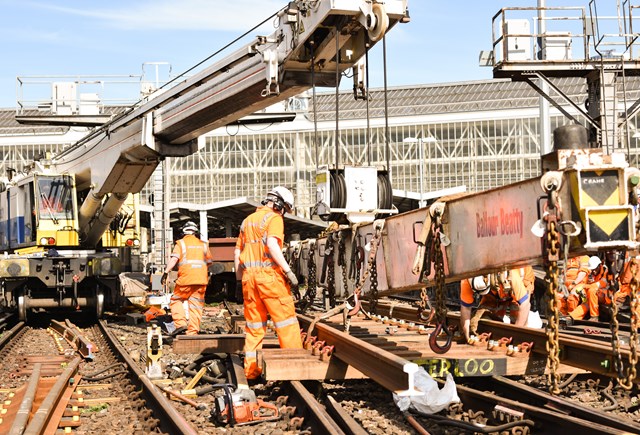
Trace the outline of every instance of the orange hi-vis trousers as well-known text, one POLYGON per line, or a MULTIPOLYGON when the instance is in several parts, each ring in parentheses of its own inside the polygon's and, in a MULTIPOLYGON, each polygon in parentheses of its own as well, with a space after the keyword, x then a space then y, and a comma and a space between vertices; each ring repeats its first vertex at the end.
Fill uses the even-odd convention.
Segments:
POLYGON ((245 344, 244 349, 245 355, 244 368, 247 379, 256 379, 262 374, 262 368, 257 365, 257 351, 262 348, 263 340, 266 332, 268 314, 274 324, 281 348, 302 348, 302 343, 299 324, 296 316, 294 302, 289 287, 281 273, 270 267, 257 267, 246 269, 243 273, 242 282, 244 302, 245 330, 245 344))
POLYGON ((204 304, 206 285, 185 285, 187 286, 176 285, 170 301, 170 308, 174 324, 176 328, 187 327, 186 335, 197 335, 200 329, 200 326, 204 304), (188 325, 185 313, 183 302, 188 301, 189 311, 188 325))

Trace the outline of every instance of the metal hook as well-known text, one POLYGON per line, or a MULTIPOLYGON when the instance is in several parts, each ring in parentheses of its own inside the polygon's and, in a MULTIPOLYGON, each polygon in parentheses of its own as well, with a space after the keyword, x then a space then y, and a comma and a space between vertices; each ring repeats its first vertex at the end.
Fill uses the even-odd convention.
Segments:
POLYGON ((449 351, 452 343, 453 333, 447 326, 446 318, 443 322, 437 324, 436 328, 431 334, 429 338, 429 345, 432 351, 433 351, 437 354, 443 354, 449 351), (446 339, 445 344, 441 346, 437 341, 438 335, 444 330, 446 335, 446 339))

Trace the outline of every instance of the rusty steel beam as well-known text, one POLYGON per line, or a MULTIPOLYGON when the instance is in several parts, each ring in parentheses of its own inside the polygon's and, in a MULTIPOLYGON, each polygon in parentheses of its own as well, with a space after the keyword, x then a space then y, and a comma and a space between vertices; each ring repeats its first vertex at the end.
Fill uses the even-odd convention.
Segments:
MULTIPOLYGON (((317 340, 325 341, 327 345, 334 345, 333 355, 358 370, 390 391, 402 392, 407 391, 412 392, 414 388, 414 375, 419 369, 418 365, 349 335, 330 326, 320 323, 316 323, 313 330, 309 332, 313 335, 317 336, 317 340)), ((315 319, 302 315, 298 315, 302 330, 308 330, 315 319)))

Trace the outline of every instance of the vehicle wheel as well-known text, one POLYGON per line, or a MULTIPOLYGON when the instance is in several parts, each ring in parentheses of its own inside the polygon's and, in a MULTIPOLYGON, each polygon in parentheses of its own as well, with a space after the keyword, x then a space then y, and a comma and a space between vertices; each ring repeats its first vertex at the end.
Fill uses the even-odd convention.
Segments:
POLYGON ((101 288, 97 287, 95 293, 95 312, 97 319, 101 319, 104 313, 104 292, 101 288))
POLYGON ((27 301, 27 296, 25 296, 24 292, 20 292, 18 295, 17 299, 17 303, 19 320, 23 322, 27 322, 27 307, 26 309, 27 301))

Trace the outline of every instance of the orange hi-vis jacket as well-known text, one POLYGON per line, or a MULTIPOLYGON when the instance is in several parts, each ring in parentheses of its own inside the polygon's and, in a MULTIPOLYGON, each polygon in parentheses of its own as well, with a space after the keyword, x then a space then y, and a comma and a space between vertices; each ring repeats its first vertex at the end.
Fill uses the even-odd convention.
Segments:
POLYGON ((284 274, 268 251, 267 240, 270 236, 277 238, 281 248, 284 240, 284 224, 282 216, 268 207, 261 207, 245 219, 241 227, 236 247, 240 251, 239 266, 242 270, 242 280, 245 323, 244 367, 246 379, 254 379, 260 376, 262 369, 257 362, 257 351, 262 348, 267 325, 267 316, 271 317, 281 348, 302 348, 300 328, 296 315, 294 301, 284 274))
POLYGON ((208 267, 213 260, 207 244, 193 235, 188 234, 181 239, 177 241, 171 256, 178 258, 178 277, 175 284, 179 286, 196 285, 208 285, 208 267))
POLYGON ((265 248, 267 244, 267 238, 271 236, 278 239, 280 247, 282 248, 284 236, 284 223, 281 216, 268 207, 259 207, 256 212, 244 221, 236 246, 241 251, 240 258, 240 267, 244 269, 267 268, 279 268, 269 253, 265 248))

